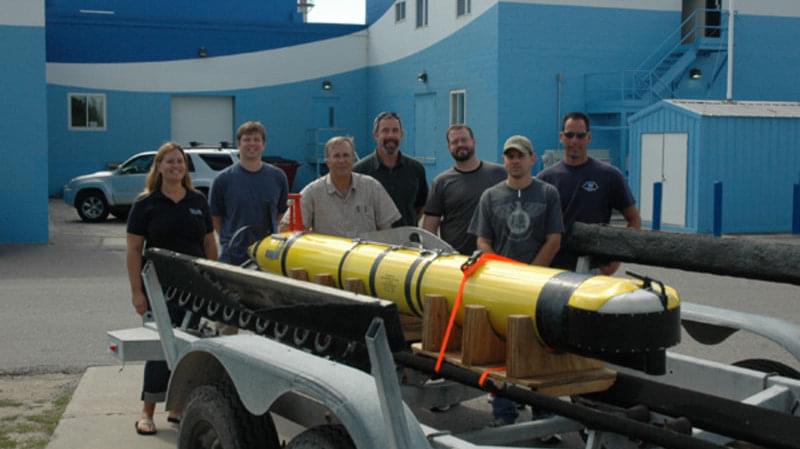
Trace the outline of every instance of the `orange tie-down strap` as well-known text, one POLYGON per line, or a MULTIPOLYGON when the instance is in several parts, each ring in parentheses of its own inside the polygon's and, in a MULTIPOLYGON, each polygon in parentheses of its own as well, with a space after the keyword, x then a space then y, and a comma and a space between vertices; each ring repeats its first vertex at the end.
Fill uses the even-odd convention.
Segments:
POLYGON ((516 263, 521 263, 512 259, 492 253, 476 253, 467 260, 461 267, 463 274, 451 312, 446 330, 443 337, 434 371, 439 374, 443 362, 445 354, 454 325, 456 316, 461 305, 465 286, 468 279, 480 268, 487 262, 492 260, 516 263))
POLYGON ((504 366, 500 366, 496 367, 492 367, 484 369, 484 370, 479 378, 479 382, 478 383, 480 387, 484 387, 484 384, 486 380, 492 372, 501 372, 505 371, 506 367, 504 366))

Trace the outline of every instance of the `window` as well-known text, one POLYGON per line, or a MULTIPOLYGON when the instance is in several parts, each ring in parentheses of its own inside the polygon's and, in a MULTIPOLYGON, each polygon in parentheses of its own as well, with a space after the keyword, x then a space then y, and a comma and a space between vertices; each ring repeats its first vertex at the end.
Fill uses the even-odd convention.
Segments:
POLYGON ((155 154, 149 154, 140 156, 125 163, 119 168, 120 174, 124 175, 135 174, 144 174, 148 173, 153 162, 155 154))
POLYGON ((197 155, 214 171, 219 171, 224 169, 233 164, 233 162, 230 156, 226 153, 222 153, 218 154, 201 154, 197 155))
POLYGON ((450 92, 450 124, 462 124, 466 123, 466 90, 454 90, 450 92))
POLYGON ((471 0, 456 0, 456 12, 457 18, 471 13, 471 0))
POLYGON ((68 93, 69 115, 69 129, 76 130, 91 130, 104 131, 106 128, 106 119, 105 94, 82 94, 68 93))
POLYGON ((400 1, 395 4, 395 22, 400 22, 405 20, 406 16, 406 2, 404 1, 400 1))
POLYGON ((428 26, 428 0, 416 0, 416 28, 424 27, 428 26))

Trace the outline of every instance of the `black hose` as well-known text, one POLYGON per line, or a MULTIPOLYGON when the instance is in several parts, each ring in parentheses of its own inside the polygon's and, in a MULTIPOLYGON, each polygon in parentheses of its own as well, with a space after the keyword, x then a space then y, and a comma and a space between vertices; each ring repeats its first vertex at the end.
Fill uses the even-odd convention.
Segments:
POLYGON ((503 388, 498 388, 491 379, 487 379, 482 386, 479 384, 480 374, 445 362, 439 374, 434 371, 435 360, 429 357, 419 356, 406 352, 394 353, 395 363, 420 371, 436 375, 476 388, 482 389, 521 403, 549 410, 561 416, 579 421, 596 430, 607 431, 660 445, 666 449, 723 449, 723 447, 712 443, 634 420, 600 411, 581 405, 567 402, 512 385, 508 385, 503 388))

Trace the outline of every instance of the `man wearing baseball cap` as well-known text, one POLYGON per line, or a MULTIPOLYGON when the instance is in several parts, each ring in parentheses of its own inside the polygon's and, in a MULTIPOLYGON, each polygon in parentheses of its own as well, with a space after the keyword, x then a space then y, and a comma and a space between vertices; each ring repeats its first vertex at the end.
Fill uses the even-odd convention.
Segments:
MULTIPOLYGON (((531 171, 536 161, 536 157, 529 139, 518 134, 508 138, 503 147, 503 157, 507 175, 505 180, 484 191, 480 198, 478 207, 470 222, 469 232, 477 236, 477 248, 483 252, 494 253, 528 264, 548 266, 559 249, 563 230, 559 193, 553 186, 533 177, 531 171)), ((513 424, 519 416, 518 404, 499 396, 492 399, 493 425, 513 424)), ((541 411, 534 410, 535 416, 541 411)))
POLYGON ((520 135, 515 135, 508 138, 503 147, 503 157, 507 175, 506 180, 486 190, 481 196, 478 207, 471 221, 469 231, 477 236, 477 247, 482 251, 496 253, 526 263, 543 266, 549 266, 560 245, 563 229, 560 202, 557 190, 551 185, 532 177, 531 170, 537 159, 529 139, 520 135))

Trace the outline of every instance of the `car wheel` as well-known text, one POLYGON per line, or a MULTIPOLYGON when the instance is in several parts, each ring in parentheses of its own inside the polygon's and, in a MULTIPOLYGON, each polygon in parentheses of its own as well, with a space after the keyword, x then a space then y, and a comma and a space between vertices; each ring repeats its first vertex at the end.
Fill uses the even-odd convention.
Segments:
POLYGON ((86 222, 99 222, 103 221, 108 217, 110 210, 107 202, 103 194, 98 191, 86 191, 78 194, 75 205, 78 213, 81 219, 86 222))
POLYGON ((269 413, 261 416, 256 416, 249 413, 241 402, 236 391, 228 381, 219 384, 198 386, 188 397, 183 413, 178 438, 178 449, 246 449, 250 448, 267 449, 278 449, 280 446, 274 424, 269 413))
POLYGON ((313 427, 296 436, 286 447, 286 449, 355 449, 353 442, 344 427, 340 425, 320 425, 322 426, 313 427))

